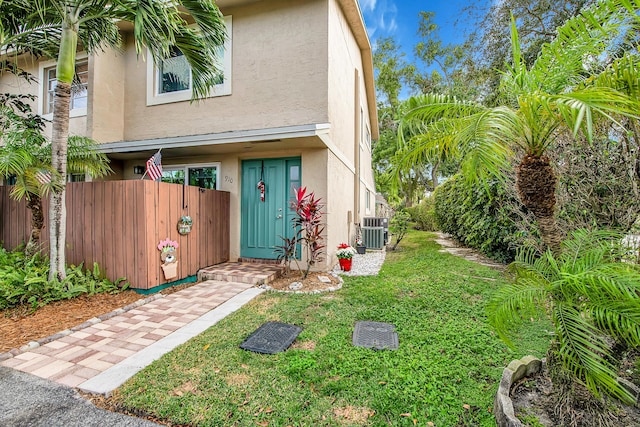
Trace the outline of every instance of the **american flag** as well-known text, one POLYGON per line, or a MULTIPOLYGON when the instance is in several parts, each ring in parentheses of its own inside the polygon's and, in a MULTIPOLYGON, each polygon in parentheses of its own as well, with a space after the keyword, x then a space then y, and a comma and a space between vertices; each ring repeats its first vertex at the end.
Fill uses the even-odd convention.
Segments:
POLYGON ((162 158, 161 151, 159 151, 147 160, 146 165, 148 177, 152 180, 159 180, 162 176, 162 167, 161 160, 162 158))
POLYGON ((40 171, 36 172, 35 177, 38 182, 43 185, 49 184, 51 181, 51 173, 49 172, 45 172, 40 171))

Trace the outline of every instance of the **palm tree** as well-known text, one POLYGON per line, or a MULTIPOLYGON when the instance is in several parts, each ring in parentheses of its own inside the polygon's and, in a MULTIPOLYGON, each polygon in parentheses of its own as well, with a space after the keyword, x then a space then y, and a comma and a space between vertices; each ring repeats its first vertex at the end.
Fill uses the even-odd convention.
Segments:
POLYGON ((593 135, 594 121, 598 119, 616 122, 615 116, 637 117, 639 109, 638 98, 625 93, 602 76, 613 76, 613 71, 625 66, 626 76, 638 82, 638 57, 628 53, 602 64, 601 58, 610 52, 616 41, 624 37, 623 31, 633 25, 623 19, 633 14, 630 10, 613 8, 616 0, 604 3, 600 2, 595 7, 570 20, 558 30, 558 36, 555 41, 545 47, 532 67, 528 69, 521 54, 515 22, 511 23, 513 62, 503 76, 501 88, 504 104, 496 107, 488 107, 476 102, 465 102, 451 96, 432 94, 408 99, 408 111, 401 121, 400 138, 406 130, 413 136, 406 143, 398 169, 403 170, 435 153, 442 153, 461 159, 462 173, 474 178, 492 174, 500 176, 515 154, 521 156, 516 168, 516 187, 521 202, 535 215, 544 243, 555 253, 559 253, 562 237, 555 216, 557 178, 546 152, 554 143, 559 131, 568 128, 575 136, 582 132, 590 141, 593 135), (612 18, 612 9, 617 15, 612 18))
POLYGON ((5 0, 0 3, 0 49, 15 55, 25 52, 57 59, 56 72, 57 83, 54 94, 52 146, 52 167, 58 173, 51 176, 56 182, 50 200, 50 278, 64 279, 65 273, 65 235, 66 231, 65 186, 67 171, 67 145, 69 137, 69 106, 72 83, 74 78, 76 53, 79 48, 91 53, 111 47, 119 47, 122 42, 118 26, 124 22, 132 23, 134 27, 133 34, 136 50, 139 55, 147 48, 156 64, 170 56, 173 48, 177 47, 184 55, 192 70, 193 99, 205 98, 219 79, 218 50, 224 43, 226 32, 223 16, 212 0, 141 0, 5 0))
MULTIPOLYGON (((27 128, 20 131, 13 129, 7 130, 2 134, 0 150, 0 177, 15 176, 15 183, 11 191, 11 196, 17 200, 26 199, 27 207, 31 212, 31 231, 29 239, 25 247, 25 255, 29 257, 35 254, 39 249, 41 232, 44 225, 44 214, 42 202, 42 198, 55 190, 59 180, 49 179, 58 173, 51 166, 51 145, 44 138, 40 130, 27 128)), ((88 138, 73 136, 69 138, 67 157, 68 170, 70 173, 85 174, 95 178, 104 176, 113 171, 108 165, 109 160, 105 154, 98 151, 98 144, 88 138)))
POLYGON ((515 282, 503 288, 496 294, 488 306, 489 320, 504 340, 509 343, 509 332, 514 330, 514 326, 529 318, 537 310, 544 308, 549 311, 555 328, 554 343, 548 359, 550 371, 557 369, 553 384, 564 375, 556 367, 562 366, 598 397, 602 392, 627 402, 632 402, 635 398, 618 382, 611 342, 616 340, 632 347, 640 346, 640 266, 620 261, 627 249, 621 244, 622 236, 613 232, 578 230, 562 243, 562 251, 558 256, 549 251, 541 255, 534 249, 526 248, 519 253, 515 262, 510 266, 516 277, 515 282))

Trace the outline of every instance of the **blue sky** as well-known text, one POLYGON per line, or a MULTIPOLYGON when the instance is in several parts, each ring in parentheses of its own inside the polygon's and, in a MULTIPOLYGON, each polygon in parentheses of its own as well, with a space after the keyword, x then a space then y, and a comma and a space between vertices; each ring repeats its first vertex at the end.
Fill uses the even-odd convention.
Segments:
POLYGON ((454 25, 460 16, 463 8, 470 2, 463 0, 359 0, 360 5, 372 46, 375 47, 375 41, 379 38, 393 36, 407 54, 408 59, 411 58, 411 53, 417 40, 418 14, 422 10, 435 12, 435 21, 440 27, 439 36, 446 43, 460 43, 464 41, 466 30, 462 22, 454 25))

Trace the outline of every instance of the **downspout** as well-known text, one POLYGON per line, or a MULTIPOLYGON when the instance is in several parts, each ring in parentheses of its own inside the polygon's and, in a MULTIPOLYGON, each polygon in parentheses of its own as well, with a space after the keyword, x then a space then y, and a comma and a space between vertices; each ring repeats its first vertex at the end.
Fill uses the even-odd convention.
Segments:
POLYGON ((354 120, 355 124, 354 129, 354 166, 355 170, 354 177, 354 223, 360 223, 360 147, 361 119, 360 96, 359 73, 358 69, 355 69, 354 76, 354 120))

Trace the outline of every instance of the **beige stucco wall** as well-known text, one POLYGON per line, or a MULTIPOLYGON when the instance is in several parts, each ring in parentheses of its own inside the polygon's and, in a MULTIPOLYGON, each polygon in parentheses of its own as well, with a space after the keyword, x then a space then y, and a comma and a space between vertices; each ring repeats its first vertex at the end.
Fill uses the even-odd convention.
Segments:
POLYGON ((365 130, 361 126, 361 109, 365 127, 371 130, 370 115, 364 78, 363 56, 345 15, 337 0, 329 0, 328 41, 329 45, 328 102, 329 119, 332 126, 330 135, 340 153, 346 157, 346 161, 341 162, 346 177, 348 168, 358 172, 358 177, 354 183, 359 183, 357 194, 353 194, 350 208, 353 212, 355 222, 361 222, 363 216, 373 216, 373 208, 368 214, 365 208, 366 189, 372 192, 371 200, 376 191, 371 166, 371 144, 365 143, 365 130))
POLYGON ((94 101, 89 103, 88 112, 88 135, 98 142, 119 141, 124 140, 125 96, 125 82, 126 56, 118 51, 110 50, 105 52, 101 52, 91 57, 89 63, 89 98, 94 101))
POLYGON ((151 106, 147 106, 146 94, 147 64, 138 56, 130 39, 125 46, 123 57, 110 53, 96 58, 94 68, 107 78, 110 83, 118 83, 115 68, 121 64, 125 66, 123 92, 116 86, 115 90, 100 88, 94 89, 96 109, 101 108, 104 115, 95 115, 92 123, 94 135, 102 142, 133 140, 267 128, 328 122, 327 103, 327 9, 325 1, 276 0, 267 2, 258 2, 239 7, 223 9, 224 14, 232 17, 232 94, 214 97, 192 104, 187 101, 151 106), (112 119, 121 112, 118 96, 123 96, 124 135, 119 136, 119 122, 112 119))

